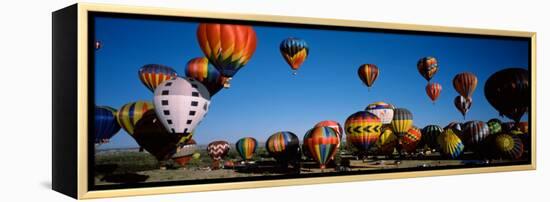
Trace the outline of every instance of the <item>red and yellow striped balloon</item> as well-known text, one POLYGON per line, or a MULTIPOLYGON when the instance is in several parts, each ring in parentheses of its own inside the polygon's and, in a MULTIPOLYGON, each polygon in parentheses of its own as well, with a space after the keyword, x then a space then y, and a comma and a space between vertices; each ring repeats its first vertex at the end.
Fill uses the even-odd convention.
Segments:
POLYGON ((414 126, 408 130, 408 131, 401 139, 402 148, 408 153, 415 152, 417 145, 420 141, 422 136, 421 130, 418 128, 414 126))
POLYGON ((461 95, 466 98, 471 98, 477 86, 478 81, 476 76, 473 73, 469 72, 465 72, 458 74, 454 77, 453 81, 453 85, 456 91, 461 95))
POLYGON ((373 85, 379 74, 379 69, 376 65, 372 64, 362 64, 358 69, 358 74, 360 78, 363 82, 366 85, 370 88, 373 85))
POLYGON ((159 85, 163 82, 177 77, 177 75, 176 71, 169 67, 164 65, 156 64, 147 64, 140 68, 138 72, 139 77, 141 81, 147 88, 153 92, 156 88, 159 85))
POLYGON ((197 38, 200 46, 203 52, 208 59, 224 77, 233 77, 241 67, 247 64, 255 51, 257 41, 255 32, 252 26, 244 25, 210 23, 209 23, 200 23, 197 30, 197 38))
POLYGON ((432 83, 428 83, 425 89, 427 94, 434 104, 438 97, 439 97, 442 90, 442 86, 438 83, 434 83, 436 82, 432 83))
POLYGON ((365 111, 360 111, 355 113, 348 117, 345 123, 345 129, 348 139, 354 146, 363 151, 368 151, 369 148, 376 143, 379 138, 381 130, 382 124, 380 119, 375 115, 369 112, 365 111))

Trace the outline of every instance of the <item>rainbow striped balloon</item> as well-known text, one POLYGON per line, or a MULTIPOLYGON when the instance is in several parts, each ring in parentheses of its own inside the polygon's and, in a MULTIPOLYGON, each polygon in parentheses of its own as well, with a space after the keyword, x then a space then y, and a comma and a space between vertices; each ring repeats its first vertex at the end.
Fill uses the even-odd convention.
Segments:
POLYGON ((243 160, 247 161, 252 159, 253 155, 255 152, 257 148, 258 143, 257 140, 251 137, 246 137, 239 139, 236 143, 236 149, 239 154, 243 160))
POLYGON ((299 139, 294 133, 286 131, 280 131, 282 132, 277 132, 269 137, 266 143, 266 148, 269 154, 277 160, 281 162, 284 162, 298 157, 298 154, 300 154, 299 147, 299 139))
POLYGON ((327 163, 332 159, 338 150, 338 146, 339 140, 335 130, 329 127, 317 127, 312 129, 306 139, 304 139, 304 142, 307 142, 308 149, 311 154, 315 160, 319 163, 321 169, 325 168, 327 163))
POLYGON ((163 82, 177 77, 177 72, 173 69, 170 67, 158 64, 147 64, 140 68, 138 72, 138 75, 141 81, 147 88, 153 92, 156 88, 159 85, 163 82))
POLYGON ((185 71, 187 77, 193 78, 202 83, 208 90, 211 96, 212 96, 221 90, 225 86, 229 85, 227 77, 223 77, 215 67, 210 63, 206 57, 199 57, 190 60, 187 64, 185 71))
POLYGON ((123 105, 117 113, 117 121, 119 124, 128 134, 133 135, 134 133, 134 129, 135 125, 142 117, 147 111, 152 110, 154 109, 154 105, 150 102, 144 101, 136 101, 138 102, 133 102, 123 105))

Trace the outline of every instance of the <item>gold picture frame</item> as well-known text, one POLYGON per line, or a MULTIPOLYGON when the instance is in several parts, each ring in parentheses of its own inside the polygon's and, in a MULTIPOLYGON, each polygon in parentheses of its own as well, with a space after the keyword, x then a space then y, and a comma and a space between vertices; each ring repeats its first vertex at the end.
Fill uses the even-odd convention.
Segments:
MULTIPOLYGON (((282 186, 359 181, 451 175, 529 170, 536 170, 536 32, 531 32, 467 28, 391 23, 315 18, 253 14, 216 12, 176 9, 144 7, 99 4, 79 3, 70 7, 54 12, 54 63, 54 119, 53 140, 54 148, 53 189, 78 199, 85 199, 142 195, 192 192, 282 186), (530 125, 531 131, 531 164, 523 165, 419 171, 341 176, 334 176, 288 179, 237 182, 191 185, 182 185, 155 187, 89 191, 88 158, 89 153, 88 134, 89 105, 88 100, 90 86, 88 80, 89 76, 88 65, 89 38, 88 33, 89 26, 88 19, 89 12, 100 12, 157 16, 209 18, 209 19, 243 20, 256 22, 291 23, 310 25, 322 25, 377 29, 460 34, 468 34, 492 36, 521 37, 530 39, 531 91, 530 125), (62 68, 74 68, 75 83, 73 94, 64 94, 58 89, 63 85, 56 86, 56 80, 68 73, 62 68), (75 126, 70 130, 61 125, 56 125, 56 116, 64 112, 73 114, 75 126), (76 33, 74 45, 70 40, 63 49, 56 39, 56 35, 64 35, 76 33), (64 54, 70 51, 74 51, 76 66, 69 67, 71 63, 67 62, 63 64, 60 54, 64 54), (59 145, 75 144, 76 146, 55 151, 59 145), (76 109, 68 109, 63 106, 67 102, 74 102, 76 109), (65 96, 71 96, 71 101, 67 101, 65 96), (76 137, 72 138, 67 137, 76 133, 76 137), (66 152, 75 152, 67 155, 66 152), (68 175, 61 176, 63 172, 68 175), (64 65, 61 69, 55 70, 64 65)), ((60 117, 57 122, 64 120, 60 117)))

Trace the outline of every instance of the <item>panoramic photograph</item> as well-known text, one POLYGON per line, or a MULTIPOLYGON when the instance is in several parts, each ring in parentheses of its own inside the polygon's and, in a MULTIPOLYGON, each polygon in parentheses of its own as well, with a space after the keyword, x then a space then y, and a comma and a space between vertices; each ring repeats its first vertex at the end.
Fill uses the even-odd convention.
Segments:
POLYGON ((108 189, 119 186, 152 185, 156 183, 196 184, 255 180, 371 174, 380 173, 531 164, 530 106, 531 102, 530 41, 523 38, 438 33, 256 22, 204 20, 196 18, 167 19, 98 15, 92 18, 92 55, 94 120, 90 120, 94 133, 89 139, 92 148, 90 174, 95 189, 108 189))

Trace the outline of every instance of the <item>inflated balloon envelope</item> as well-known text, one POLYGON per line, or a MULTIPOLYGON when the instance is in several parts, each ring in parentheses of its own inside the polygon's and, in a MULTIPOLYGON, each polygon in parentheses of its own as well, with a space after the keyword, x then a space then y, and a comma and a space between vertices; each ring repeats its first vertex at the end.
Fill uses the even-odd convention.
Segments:
POLYGON ((170 159, 176 151, 178 144, 181 141, 183 134, 171 133, 166 130, 152 109, 144 114, 143 118, 136 124, 134 135, 132 136, 140 146, 153 155, 156 159, 160 161, 164 161, 170 159))

